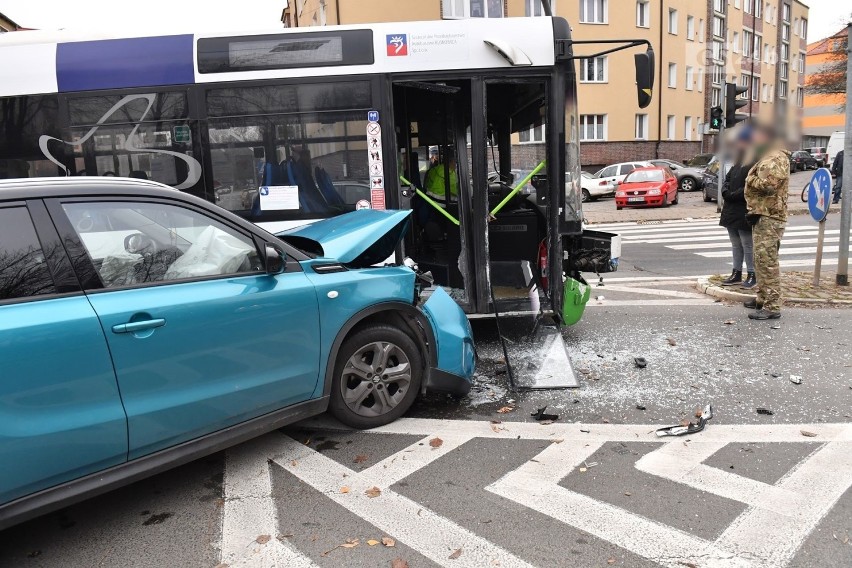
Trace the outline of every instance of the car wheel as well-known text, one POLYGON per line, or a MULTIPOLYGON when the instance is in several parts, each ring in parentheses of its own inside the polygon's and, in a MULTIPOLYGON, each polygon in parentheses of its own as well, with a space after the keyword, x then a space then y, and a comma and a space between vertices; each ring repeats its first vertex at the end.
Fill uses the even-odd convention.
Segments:
POLYGON ((667 192, 664 196, 663 203, 662 201, 661 207, 667 207, 670 205, 669 196, 667 192))
POLYGON ((673 199, 671 203, 673 204, 671 205, 677 205, 679 202, 679 194, 677 190, 675 190, 674 198, 673 199))
POLYGON ((696 189, 696 184, 697 186, 696 180, 690 177, 685 177, 680 181, 679 188, 682 191, 686 192, 690 192, 696 189))
POLYGON ((620 211, 624 208, 620 206, 617 206, 616 209, 618 211, 620 211))
POLYGON ((589 202, 593 200, 590 193, 587 189, 582 189, 582 202, 589 202))
POLYGON ((361 429, 373 428, 387 424, 402 416, 412 405, 420 389, 422 377, 422 357, 414 340, 400 329, 384 325, 375 325, 361 329, 343 343, 335 364, 329 409, 333 416, 348 426, 361 429))

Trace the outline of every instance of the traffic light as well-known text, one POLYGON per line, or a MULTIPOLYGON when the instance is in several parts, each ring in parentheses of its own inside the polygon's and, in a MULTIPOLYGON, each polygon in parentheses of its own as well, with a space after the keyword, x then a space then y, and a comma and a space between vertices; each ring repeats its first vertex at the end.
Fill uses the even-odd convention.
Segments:
POLYGON ((737 123, 749 119, 748 115, 736 113, 737 109, 744 107, 748 104, 748 100, 739 98, 739 95, 748 92, 749 88, 746 86, 741 87, 731 83, 725 83, 725 125, 728 129, 734 127, 737 123))
POLYGON ((722 125, 722 116, 723 118, 722 108, 718 106, 711 108, 710 128, 714 130, 720 130, 722 125))

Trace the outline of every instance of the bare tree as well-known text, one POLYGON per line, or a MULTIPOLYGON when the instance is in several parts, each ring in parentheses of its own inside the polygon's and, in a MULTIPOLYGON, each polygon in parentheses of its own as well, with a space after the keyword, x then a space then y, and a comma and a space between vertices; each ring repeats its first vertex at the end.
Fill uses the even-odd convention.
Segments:
MULTIPOLYGON (((847 53, 848 35, 844 30, 827 39, 823 40, 824 47, 827 53, 827 61, 820 67, 818 71, 810 76, 806 89, 810 94, 823 95, 846 95, 846 73, 848 57, 847 53)), ((839 103, 839 112, 844 112, 846 104, 844 97, 843 102, 839 103)))

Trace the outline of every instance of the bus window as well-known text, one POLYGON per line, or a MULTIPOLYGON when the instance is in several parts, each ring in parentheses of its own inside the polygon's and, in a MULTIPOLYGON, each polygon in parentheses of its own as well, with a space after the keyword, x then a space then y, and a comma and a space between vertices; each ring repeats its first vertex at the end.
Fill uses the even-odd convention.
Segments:
MULTIPOLYGON (((58 97, 53 94, 43 96, 25 96, 0 98, 0 179, 57 176, 60 171, 57 165, 44 156, 39 147, 39 139, 43 134, 59 138, 58 97)), ((65 148, 56 147, 52 149, 60 162, 65 160, 65 148)))

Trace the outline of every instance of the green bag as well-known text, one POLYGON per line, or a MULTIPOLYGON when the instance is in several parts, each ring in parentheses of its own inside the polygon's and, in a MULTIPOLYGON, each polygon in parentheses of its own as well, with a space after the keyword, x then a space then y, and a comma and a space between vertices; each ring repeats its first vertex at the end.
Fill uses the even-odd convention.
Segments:
POLYGON ((573 325, 580 321, 591 293, 591 286, 569 277, 564 283, 563 292, 563 304, 562 309, 563 325, 568 326, 573 325))

